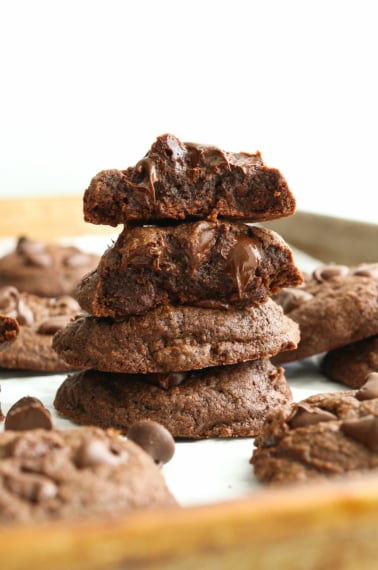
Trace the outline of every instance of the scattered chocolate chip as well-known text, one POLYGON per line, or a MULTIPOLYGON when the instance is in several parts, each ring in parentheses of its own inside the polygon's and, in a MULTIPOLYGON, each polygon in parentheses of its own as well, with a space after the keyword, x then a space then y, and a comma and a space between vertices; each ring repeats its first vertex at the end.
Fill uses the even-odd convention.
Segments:
POLYGON ((41 401, 33 397, 28 396, 20 399, 9 409, 5 419, 4 430, 23 431, 39 428, 49 430, 53 429, 53 421, 50 413, 44 406, 41 401))
POLYGON ((173 457, 175 449, 175 442, 170 432, 163 426, 157 422, 147 419, 145 420, 141 420, 135 423, 129 428, 127 436, 138 445, 147 453, 151 456, 154 461, 159 465, 165 464, 173 457))
POLYGON ((327 281, 336 277, 345 277, 350 273, 350 269, 346 266, 342 265, 331 264, 329 265, 322 266, 315 269, 312 274, 315 279, 319 282, 327 281))
POLYGON ((378 398, 378 372, 372 372, 367 375, 365 382, 357 392, 356 394, 356 398, 361 401, 364 400, 368 400, 378 398))
POLYGON ((314 424, 327 421, 336 420, 337 418, 334 414, 320 408, 313 408, 301 404, 297 405, 297 406, 293 416, 289 419, 288 423, 291 428, 296 428, 303 427, 314 424))
POLYGON ((95 467, 101 465, 116 465, 125 462, 128 457, 127 453, 124 451, 120 454, 109 448, 107 442, 99 439, 91 439, 86 441, 79 447, 76 458, 76 463, 79 468, 84 468, 95 467))
POLYGON ((344 434, 361 443, 373 452, 378 452, 378 417, 371 414, 355 420, 349 420, 345 421, 340 425, 340 429, 344 434))

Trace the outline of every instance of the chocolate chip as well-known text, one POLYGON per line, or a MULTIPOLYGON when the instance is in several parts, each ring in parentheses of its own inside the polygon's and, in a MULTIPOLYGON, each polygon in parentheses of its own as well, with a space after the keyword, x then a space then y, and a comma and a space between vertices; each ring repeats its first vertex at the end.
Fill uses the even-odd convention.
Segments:
POLYGON ((32 397, 28 396, 20 399, 9 409, 5 419, 4 430, 23 431, 39 428, 49 430, 53 429, 53 421, 50 413, 44 406, 41 401, 32 397))
POLYGON ((37 333, 45 335, 53 335, 58 331, 63 329, 67 325, 71 318, 67 315, 58 315, 49 318, 42 322, 38 328, 37 333))
POLYGON ((146 419, 147 420, 141 420, 135 423, 129 428, 127 436, 151 456, 154 461, 159 465, 167 463, 173 457, 175 449, 175 442, 170 432, 163 426, 155 421, 146 419))
POLYGON ((43 267, 41 268, 50 267, 53 263, 53 259, 49 252, 41 251, 31 251, 25 252, 24 250, 24 257, 27 264, 37 267, 43 267))
POLYGON ((90 259, 88 255, 84 253, 79 252, 77 253, 73 253, 63 258, 63 265, 70 268, 76 268, 84 266, 88 264, 90 259))
POLYGON ((71 312, 77 311, 78 313, 80 310, 80 306, 78 302, 72 297, 68 295, 64 295, 55 299, 50 299, 50 305, 51 309, 60 313, 71 312))
POLYGON ((359 419, 345 421, 340 425, 340 429, 344 434, 361 443, 373 452, 378 452, 378 417, 370 414, 359 419))
POLYGON ((22 235, 18 240, 16 247, 16 251, 19 253, 24 254, 37 253, 43 251, 46 245, 39 241, 32 240, 22 235))
POLYGON ((22 297, 19 297, 17 301, 16 312, 16 317, 20 325, 32 326, 34 320, 34 315, 30 307, 27 305, 22 297))
POLYGON ((287 423, 288 423, 291 428, 297 428, 315 424, 327 421, 336 420, 337 418, 334 414, 320 408, 314 408, 300 404, 298 404, 294 413, 287 423))
POLYGON ((338 277, 343 277, 347 276, 350 272, 350 270, 347 266, 343 265, 329 264, 331 265, 327 265, 320 267, 316 268, 313 272, 313 277, 319 282, 326 281, 338 277))
POLYGON ((378 398, 378 372, 370 372, 367 376, 363 385, 357 392, 355 396, 360 401, 373 399, 378 398))
POLYGON ((57 495, 58 489, 54 482, 40 475, 31 473, 23 473, 21 474, 11 474, 5 477, 4 482, 8 490, 26 500, 36 503, 53 498, 57 495))
POLYGON ((16 303, 19 296, 19 292, 15 287, 11 286, 5 286, 0 289, 0 308, 2 312, 6 313, 10 310, 16 307, 16 303))
POLYGON ((373 263, 369 264, 361 264, 355 268, 355 269, 353 273, 355 275, 364 276, 377 279, 378 277, 378 263, 373 263))
POLYGON ((76 458, 76 463, 79 468, 84 468, 95 467, 101 465, 117 465, 126 461, 129 455, 124 450, 119 454, 109 448, 107 442, 99 439, 91 439, 86 441, 79 447, 76 458))

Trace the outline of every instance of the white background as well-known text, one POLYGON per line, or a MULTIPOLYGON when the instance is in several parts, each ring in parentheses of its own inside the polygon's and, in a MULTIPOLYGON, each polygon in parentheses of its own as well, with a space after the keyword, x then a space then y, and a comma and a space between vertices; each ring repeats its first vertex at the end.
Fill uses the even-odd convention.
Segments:
POLYGON ((136 163, 146 152, 157 135, 170 131, 182 140, 215 144, 229 151, 261 151, 266 164, 280 168, 296 196, 299 209, 378 222, 374 201, 377 195, 378 75, 378 33, 375 1, 301 0, 159 0, 87 0, 0 0, 0 197, 82 193, 95 173, 106 168, 125 168, 136 163))

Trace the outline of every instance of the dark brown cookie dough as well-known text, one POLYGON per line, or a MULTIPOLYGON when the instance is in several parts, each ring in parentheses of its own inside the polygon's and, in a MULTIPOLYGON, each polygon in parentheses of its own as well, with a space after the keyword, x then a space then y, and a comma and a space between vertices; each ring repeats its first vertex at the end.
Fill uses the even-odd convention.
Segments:
POLYGON ((359 388, 365 381, 366 376, 371 372, 378 372, 378 336, 374 336, 329 352, 325 355, 321 363, 321 369, 323 374, 332 380, 343 383, 353 388, 359 388))
POLYGON ((342 475, 347 473, 367 471, 378 468, 378 373, 361 390, 314 395, 301 402, 287 405, 269 414, 261 432, 255 440, 255 449, 251 460, 256 476, 262 481, 268 483, 286 483, 342 475))
POLYGON ((330 351, 378 334, 378 264, 362 264, 355 267, 350 267, 335 265, 330 265, 317 268, 302 287, 283 289, 273 298, 284 308, 285 314, 298 323, 300 328, 301 339, 297 349, 289 353, 281 353, 273 360, 277 365, 303 359, 318 354, 330 351))
POLYGON ((295 200, 282 174, 276 168, 268 168, 263 162, 260 154, 238 153, 225 152, 214 146, 191 143, 183 143, 171 134, 160 135, 143 159, 135 166, 122 171, 118 170, 108 170, 98 173, 92 180, 84 195, 84 217, 87 222, 114 226, 131 222, 144 223, 152 223, 162 220, 215 219, 219 217, 253 222, 274 219, 292 215, 296 206, 295 200))
POLYGON ((56 520, 79 520, 94 517, 113 517, 137 511, 176 507, 176 503, 165 483, 161 471, 151 458, 137 445, 118 436, 116 432, 102 430, 98 428, 89 427, 63 430, 33 430, 20 432, 8 431, 0 433, 0 525, 36 524, 56 520))
POLYGON ((199 308, 188 306, 177 307, 161 306, 144 315, 132 317, 122 321, 88 316, 79 317, 54 336, 53 347, 61 358, 74 368, 90 368, 111 372, 142 373, 192 370, 270 357, 282 350, 289 350, 296 346, 299 336, 297 324, 285 317, 281 308, 269 298, 266 303, 243 310, 223 310, 199 308))
POLYGON ((98 262, 99 256, 85 253, 75 247, 32 240, 22 236, 18 240, 15 250, 0 258, 0 287, 7 286, 14 286, 23 292, 27 292, 37 295, 49 297, 68 295, 72 294, 78 283, 85 274, 95 268, 98 262))
POLYGON ((54 404, 59 413, 80 424, 94 424, 103 427, 113 427, 127 433, 129 426, 140 419, 150 419, 162 424, 177 438, 243 437, 255 435, 260 427, 268 411, 287 403, 291 398, 290 389, 284 377, 282 369, 278 369, 269 362, 260 360, 251 362, 181 373, 134 375, 103 373, 93 370, 89 370, 69 375, 57 391, 54 404))
POLYGON ((66 371, 72 369, 56 353, 52 347, 52 339, 55 332, 62 328, 75 316, 80 314, 81 310, 76 300, 69 296, 64 296, 56 298, 39 297, 28 293, 21 293, 14 287, 0 287, 0 309, 4 314, 16 320, 19 326, 19 334, 13 342, 0 351, 0 368, 31 370, 51 372, 66 371))
POLYGON ((285 287, 299 285, 302 281, 302 275, 295 265, 290 247, 274 232, 263 228, 253 227, 240 223, 200 221, 195 223, 184 223, 177 226, 163 227, 149 226, 126 229, 120 234, 117 241, 102 257, 96 270, 85 277, 79 285, 75 296, 83 309, 94 316, 120 318, 131 315, 143 314, 161 304, 190 305, 214 308, 241 308, 266 301, 267 297, 285 287))

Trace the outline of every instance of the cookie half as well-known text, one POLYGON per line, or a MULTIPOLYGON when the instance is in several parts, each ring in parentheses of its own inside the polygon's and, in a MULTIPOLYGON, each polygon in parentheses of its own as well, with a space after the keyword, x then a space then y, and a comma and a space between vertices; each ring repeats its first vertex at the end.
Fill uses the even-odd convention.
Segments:
POLYGON ((71 295, 81 279, 86 273, 92 271, 97 265, 99 256, 85 253, 76 247, 38 241, 24 237, 20 237, 17 242, 15 250, 0 258, 0 287, 7 286, 13 286, 24 292, 42 296, 51 297, 66 295, 71 295))
POLYGON ((226 310, 209 309, 186 306, 177 307, 161 306, 144 315, 129 318, 123 321, 87 316, 81 316, 72 322, 54 336, 53 347, 59 356, 66 361, 68 365, 78 368, 90 368, 111 372, 140 373, 180 371, 199 369, 270 357, 282 350, 289 350, 295 347, 299 339, 298 325, 284 315, 282 309, 269 298, 266 303, 243 310, 226 310))
POLYGON ((176 507, 176 502, 167 487, 161 471, 152 458, 133 442, 120 438, 116 432, 103 430, 93 427, 77 429, 51 430, 6 431, 0 434, 0 524, 9 525, 35 524, 55 520, 79 520, 95 517, 113 517, 137 511, 176 507))
POLYGON ((69 375, 57 391, 54 404, 60 414, 80 424, 115 428, 125 433, 134 422, 144 419, 155 420, 163 425, 177 438, 243 437, 255 435, 261 426, 268 411, 281 406, 291 400, 291 393, 282 369, 274 367, 267 359, 250 362, 181 373, 134 375, 105 373, 94 370, 88 370, 69 375))
POLYGON ((103 255, 96 270, 85 277, 79 285, 75 296, 84 310, 95 316, 121 319, 130 315, 143 314, 159 305, 165 304, 198 306, 212 308, 242 308, 263 302, 283 287, 294 286, 303 282, 302 276, 295 264, 291 250, 281 237, 273 231, 240 223, 201 221, 165 227, 148 226, 124 229, 113 246, 103 255))
POLYGON ((125 170, 108 170, 98 173, 92 180, 84 195, 84 217, 87 222, 113 226, 135 222, 139 224, 157 222, 162 220, 215 219, 219 217, 250 222, 276 219, 291 215, 295 212, 296 202, 282 174, 276 168, 269 168, 264 164, 260 154, 238 153, 225 152, 214 146, 182 142, 170 133, 158 137, 145 157, 135 165, 125 170))
POLYGON ((34 371, 57 372, 73 369, 63 361, 52 348, 52 340, 55 333, 69 323, 70 319, 79 314, 81 310, 76 300, 69 296, 54 298, 41 297, 26 293, 21 293, 14 287, 0 287, 0 311, 8 318, 17 322, 18 332, 12 343, 6 343, 0 353, 0 368, 19 369, 34 371))
POLYGON ((256 476, 262 481, 268 483, 288 483, 343 475, 348 473, 374 470, 378 469, 378 373, 373 378, 368 378, 366 384, 358 391, 341 392, 315 395, 301 402, 288 405, 269 414, 264 426, 255 441, 255 447, 251 460, 256 476))

